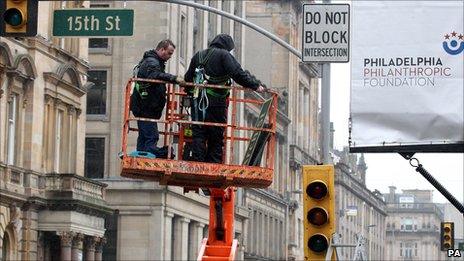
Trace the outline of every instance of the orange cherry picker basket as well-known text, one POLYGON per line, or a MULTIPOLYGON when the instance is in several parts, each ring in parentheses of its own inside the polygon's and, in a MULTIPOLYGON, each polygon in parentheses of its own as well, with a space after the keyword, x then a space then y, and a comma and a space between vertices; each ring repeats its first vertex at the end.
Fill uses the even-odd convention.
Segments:
POLYGON ((228 107, 226 123, 199 122, 191 121, 188 104, 190 100, 180 86, 166 82, 167 90, 165 117, 159 120, 133 117, 130 113, 130 98, 131 92, 136 82, 146 82, 163 83, 163 81, 132 78, 128 82, 125 89, 125 105, 122 141, 121 168, 121 176, 158 182, 162 185, 171 185, 184 187, 184 191, 197 190, 201 187, 210 189, 210 213, 208 238, 203 240, 199 253, 198 260, 234 260, 235 251, 237 247, 237 240, 233 240, 234 206, 234 187, 263 188, 267 187, 272 183, 274 167, 275 139, 277 106, 277 93, 270 91, 263 94, 264 98, 259 95, 252 95, 251 90, 236 86, 223 86, 203 84, 186 84, 200 88, 207 88, 230 89, 231 94, 227 100, 228 107), (191 124, 224 127, 223 164, 191 161, 183 159, 184 149, 192 139, 188 131, 191 124), (140 157, 128 155, 128 136, 130 132, 137 132, 138 128, 130 127, 138 120, 149 121, 158 123, 160 138, 168 149, 168 155, 175 151, 176 157, 172 159, 140 157), (254 126, 240 126, 240 122, 244 124, 245 120, 240 121, 237 116, 239 109, 244 107, 244 104, 254 105, 257 110, 262 110, 254 126), (240 142, 248 147, 241 162, 237 157, 236 148, 240 142), (243 133, 252 133, 251 137, 246 137, 243 133))

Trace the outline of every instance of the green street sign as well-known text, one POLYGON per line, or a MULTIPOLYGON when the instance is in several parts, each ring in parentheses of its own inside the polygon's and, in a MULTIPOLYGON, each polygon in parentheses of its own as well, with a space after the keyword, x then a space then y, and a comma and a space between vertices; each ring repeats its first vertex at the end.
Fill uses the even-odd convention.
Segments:
POLYGON ((54 10, 53 30, 53 36, 64 37, 100 37, 123 36, 133 36, 133 29, 134 11, 130 9, 111 9, 103 8, 101 9, 70 9, 54 10))

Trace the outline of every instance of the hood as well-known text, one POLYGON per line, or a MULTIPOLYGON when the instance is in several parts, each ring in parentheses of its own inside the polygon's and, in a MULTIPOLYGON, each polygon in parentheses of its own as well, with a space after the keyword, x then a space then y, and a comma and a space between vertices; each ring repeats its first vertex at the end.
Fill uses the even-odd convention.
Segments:
POLYGON ((234 49, 234 42, 231 36, 227 34, 219 34, 212 40, 209 46, 227 50, 228 51, 230 51, 234 49))
POLYGON ((147 58, 148 57, 153 57, 159 60, 161 60, 154 49, 150 50, 149 50, 144 53, 143 59, 147 58))

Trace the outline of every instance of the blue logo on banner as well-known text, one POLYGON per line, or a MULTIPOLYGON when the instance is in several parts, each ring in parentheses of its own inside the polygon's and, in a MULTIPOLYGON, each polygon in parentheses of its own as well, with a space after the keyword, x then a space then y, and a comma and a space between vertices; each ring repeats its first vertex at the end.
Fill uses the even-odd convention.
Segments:
POLYGON ((454 30, 453 32, 444 36, 445 40, 442 44, 444 50, 449 54, 453 55, 457 55, 464 51, 464 36, 461 34, 457 35, 457 34, 454 30))

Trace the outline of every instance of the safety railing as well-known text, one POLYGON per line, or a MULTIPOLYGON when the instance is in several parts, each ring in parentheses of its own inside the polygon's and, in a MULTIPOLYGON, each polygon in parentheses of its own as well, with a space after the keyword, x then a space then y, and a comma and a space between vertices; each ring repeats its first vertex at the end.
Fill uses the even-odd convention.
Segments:
POLYGON ((182 87, 177 85, 157 80, 131 78, 128 82, 125 89, 125 99, 124 120, 122 140, 122 169, 121 176, 157 181, 162 184, 175 185, 187 187, 223 187, 232 186, 255 187, 268 187, 272 181, 274 162, 277 103, 277 93, 269 91, 262 95, 253 95, 257 98, 244 98, 243 92, 251 90, 236 86, 223 86, 203 84, 196 85, 189 83, 182 87), (187 105, 191 100, 183 89, 185 87, 211 88, 220 89, 230 89, 230 94, 227 100, 227 123, 220 123, 196 121, 191 120, 192 108, 187 105), (184 158, 184 150, 187 144, 191 145, 192 139, 187 130, 193 125, 201 125, 221 127, 225 128, 224 135, 223 159, 221 163, 196 162, 184 158), (164 117, 158 119, 134 117, 130 112, 130 98, 135 82, 166 83, 166 105, 164 117), (128 153, 128 136, 130 132, 138 132, 137 128, 130 125, 137 121, 149 121, 158 123, 160 139, 168 149, 167 155, 176 154, 176 158, 170 159, 141 157, 128 153), (268 113, 259 113, 257 122, 261 122, 264 126, 247 126, 247 121, 239 118, 243 115, 243 109, 247 103, 259 111, 260 105, 268 104, 268 113), (236 157, 241 153, 236 153, 237 145, 241 142, 245 143, 244 147, 248 146, 247 150, 243 153, 244 157, 255 157, 254 166, 242 165, 243 160, 236 157), (245 134, 252 132, 253 136, 249 137, 245 134), (255 159, 262 156, 262 161, 255 159))

